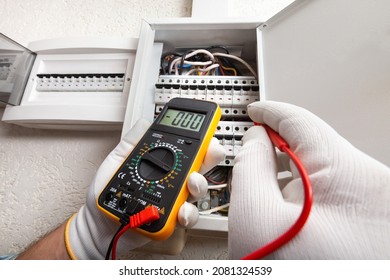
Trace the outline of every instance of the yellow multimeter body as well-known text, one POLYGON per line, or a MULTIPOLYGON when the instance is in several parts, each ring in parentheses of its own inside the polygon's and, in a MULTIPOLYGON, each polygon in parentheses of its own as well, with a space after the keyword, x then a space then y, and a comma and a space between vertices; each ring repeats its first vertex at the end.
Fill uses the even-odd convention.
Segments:
POLYGON ((183 98, 174 98, 166 104, 156 119, 111 179, 97 199, 98 208, 115 220, 120 220, 125 216, 135 214, 147 207, 154 205, 159 209, 160 219, 149 224, 138 227, 136 231, 154 240, 163 240, 167 238, 173 233, 175 227, 179 209, 188 197, 188 190, 186 186, 189 174, 200 169, 209 145, 221 116, 221 111, 218 105, 213 102, 183 98))

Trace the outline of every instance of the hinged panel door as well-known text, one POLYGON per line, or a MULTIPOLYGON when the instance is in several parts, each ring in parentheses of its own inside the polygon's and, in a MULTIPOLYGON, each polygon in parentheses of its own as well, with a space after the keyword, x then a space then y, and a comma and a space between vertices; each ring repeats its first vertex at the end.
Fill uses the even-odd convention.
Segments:
POLYGON ((19 105, 24 92, 25 87, 36 56, 36 54, 4 35, 0 33, 0 101, 12 105, 19 105))

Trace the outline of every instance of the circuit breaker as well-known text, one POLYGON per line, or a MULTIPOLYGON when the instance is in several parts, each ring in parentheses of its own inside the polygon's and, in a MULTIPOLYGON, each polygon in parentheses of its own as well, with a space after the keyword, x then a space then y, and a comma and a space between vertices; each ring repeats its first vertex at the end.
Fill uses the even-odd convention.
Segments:
POLYGON ((2 120, 6 122, 30 127, 60 129, 99 130, 120 130, 123 122, 134 63, 138 39, 124 38, 71 38, 51 39, 33 42, 26 48, 13 41, 2 34, 0 40, 0 100, 8 104, 5 110, 2 120))

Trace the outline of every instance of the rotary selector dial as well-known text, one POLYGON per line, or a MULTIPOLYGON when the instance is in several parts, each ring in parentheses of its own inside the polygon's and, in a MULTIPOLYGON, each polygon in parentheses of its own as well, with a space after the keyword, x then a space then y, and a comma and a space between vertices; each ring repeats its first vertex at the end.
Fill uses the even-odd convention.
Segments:
POLYGON ((141 156, 138 167, 138 174, 144 179, 148 181, 153 181, 158 180, 164 177, 169 174, 174 167, 175 163, 175 154, 170 148, 162 146, 159 146, 149 149, 141 156))

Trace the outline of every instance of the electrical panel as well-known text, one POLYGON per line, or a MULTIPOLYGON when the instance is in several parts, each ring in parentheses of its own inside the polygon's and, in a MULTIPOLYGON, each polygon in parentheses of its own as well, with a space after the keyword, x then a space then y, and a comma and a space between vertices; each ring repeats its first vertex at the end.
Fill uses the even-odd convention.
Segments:
POLYGON ((29 67, 21 67, 17 61, 9 55, 0 57, 1 69, 1 76, 10 80, 13 71, 24 77, 24 83, 14 83, 14 85, 23 85, 18 92, 0 84, 0 90, 6 98, 1 99, 9 104, 5 110, 3 117, 3 121, 30 127, 61 129, 99 130, 107 130, 120 129, 123 122, 134 63, 137 40, 128 38, 68 38, 44 40, 30 43, 28 49, 23 47, 6 37, 2 36, 2 47, 9 52, 11 46, 18 48, 19 57, 31 56, 29 67))
POLYGON ((231 175, 235 157, 241 148, 243 135, 253 124, 247 113, 247 105, 261 99, 261 86, 259 82, 258 45, 258 28, 262 22, 239 22, 205 23, 192 19, 176 19, 171 22, 160 20, 149 22, 145 20, 142 27, 138 51, 134 68, 133 83, 130 92, 123 130, 123 134, 133 125, 138 118, 145 118, 151 121, 159 114, 165 103, 176 97, 214 101, 221 107, 222 113, 221 119, 214 134, 226 151, 226 158, 216 167, 205 175, 209 183, 209 193, 196 204, 199 210, 200 218, 198 222, 190 232, 198 231, 207 234, 217 231, 226 234, 227 230, 231 175), (148 73, 146 69, 153 69, 148 73))

